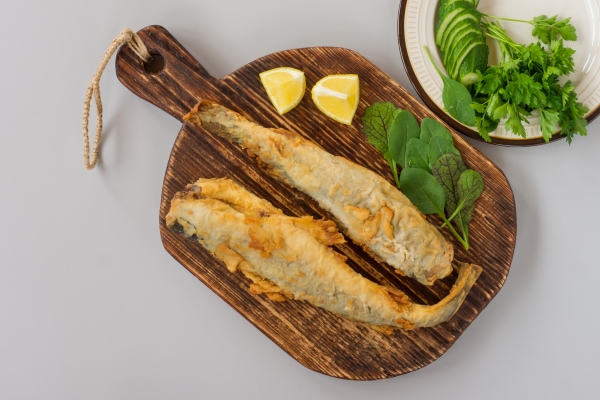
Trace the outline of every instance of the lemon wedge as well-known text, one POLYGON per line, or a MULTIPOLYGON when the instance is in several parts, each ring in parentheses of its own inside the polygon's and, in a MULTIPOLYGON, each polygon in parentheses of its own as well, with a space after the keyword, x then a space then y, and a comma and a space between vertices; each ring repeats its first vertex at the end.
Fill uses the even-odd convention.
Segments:
POLYGON ((264 87, 271 102, 280 115, 289 111, 299 104, 304 95, 306 86, 304 72, 294 68, 286 67, 281 67, 265 71, 259 74, 260 79, 264 87))
POLYGON ((324 114, 337 121, 344 124, 350 125, 356 112, 359 100, 359 77, 355 74, 345 74, 343 75, 330 75, 323 78, 316 83, 312 90, 312 98, 315 104, 324 114))

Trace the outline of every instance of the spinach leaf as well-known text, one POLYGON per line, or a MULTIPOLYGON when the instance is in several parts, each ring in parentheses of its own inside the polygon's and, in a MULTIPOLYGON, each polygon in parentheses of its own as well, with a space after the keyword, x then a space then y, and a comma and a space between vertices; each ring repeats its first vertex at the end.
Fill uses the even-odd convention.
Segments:
POLYGON ((363 126, 363 133, 367 136, 367 141, 375 147, 383 156, 386 160, 390 159, 388 147, 388 133, 392 124, 401 110, 396 108, 391 102, 377 102, 366 108, 362 118, 363 126))
POLYGON ((424 118, 421 122, 421 134, 420 139, 428 144, 433 136, 443 136, 452 139, 451 133, 439 122, 433 119, 429 118, 424 118))
POLYGON ((406 150, 408 142, 411 138, 419 138, 420 134, 420 129, 418 123, 413 115, 409 111, 403 110, 399 112, 391 126, 389 133, 388 142, 389 151, 392 159, 404 169, 406 166, 406 150))
POLYGON ((483 179, 479 173, 473 170, 467 169, 466 171, 462 172, 456 184, 455 189, 457 204, 454 210, 448 219, 443 225, 444 226, 456 217, 457 221, 457 224, 465 236, 465 237, 468 242, 467 226, 472 218, 472 213, 474 209, 476 200, 479 198, 484 188, 484 184, 483 179))
POLYGON ((444 75, 432 58, 427 46, 424 46, 425 51, 431 62, 441 78, 444 84, 442 92, 442 100, 446 109, 451 116, 460 122, 471 127, 475 125, 475 110, 471 107, 472 99, 471 95, 466 87, 460 83, 444 75))
POLYGON ((429 147, 428 162, 430 169, 438 158, 444 154, 450 153, 455 154, 460 156, 460 154, 456 148, 454 147, 452 139, 442 136, 433 136, 429 143, 429 147))
POLYGON ((484 188, 484 182, 482 176, 476 171, 468 169, 461 174, 457 184, 457 191, 456 191, 458 203, 457 209, 461 208, 460 214, 463 227, 461 227, 464 233, 464 228, 471 220, 476 201, 480 196, 484 188))
POLYGON ((446 197, 446 204, 445 208, 448 218, 444 218, 445 221, 442 227, 447 226, 468 251, 469 248, 468 223, 470 222, 475 205, 475 201, 480 197, 484 187, 483 179, 479 173, 475 171, 467 169, 461 157, 452 153, 448 153, 439 157, 432 167, 432 174, 444 189, 446 197), (450 221, 454 220, 462 234, 462 238, 452 226, 450 221))
POLYGON ((400 178, 400 182, 404 195, 424 214, 438 214, 444 218, 443 212, 445 205, 445 195, 443 187, 440 184, 430 173, 424 170, 415 168, 406 168, 401 171, 400 178))
POLYGON ((444 82, 444 87, 442 93, 442 100, 446 109, 450 115, 460 122, 471 127, 475 125, 475 111, 471 106, 472 98, 468 90, 464 85, 445 76, 441 75, 444 82))
POLYGON ((388 137, 391 126, 401 110, 396 108, 391 102, 377 102, 366 108, 362 118, 363 126, 363 133, 367 136, 367 141, 375 147, 389 164, 396 184, 399 187, 399 180, 396 163, 391 157, 388 146, 388 137))
POLYGON ((406 166, 412 168, 419 168, 425 170, 429 172, 430 170, 428 162, 429 147, 427 143, 421 139, 411 138, 408 142, 406 149, 406 166))
POLYGON ((439 157, 437 161, 433 165, 432 170, 432 174, 437 181, 441 184, 444 189, 446 196, 446 206, 445 208, 448 215, 452 215, 456 208, 458 202, 457 195, 457 184, 462 173, 467 169, 461 157, 450 152, 439 157))

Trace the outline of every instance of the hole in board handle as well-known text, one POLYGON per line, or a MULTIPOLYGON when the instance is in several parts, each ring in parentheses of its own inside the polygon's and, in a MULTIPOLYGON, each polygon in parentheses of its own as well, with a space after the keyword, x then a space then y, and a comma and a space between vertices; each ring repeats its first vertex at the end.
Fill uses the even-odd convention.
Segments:
POLYGON ((149 60, 143 64, 145 71, 149 73, 154 74, 161 72, 164 68, 165 61, 164 60, 163 56, 157 53, 150 53, 151 56, 149 60))

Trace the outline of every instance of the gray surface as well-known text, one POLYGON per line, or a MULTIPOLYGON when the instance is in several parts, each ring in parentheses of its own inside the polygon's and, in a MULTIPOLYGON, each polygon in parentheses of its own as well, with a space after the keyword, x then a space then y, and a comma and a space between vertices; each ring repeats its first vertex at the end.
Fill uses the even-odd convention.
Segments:
POLYGON ((3 2, 0 16, 0 34, 3 60, 0 65, 0 257, 0 399, 291 399, 440 398, 491 399, 541 398, 554 399, 594 397, 599 366, 597 290, 600 279, 598 189, 600 122, 591 124, 589 138, 577 138, 570 148, 564 141, 535 148, 504 148, 475 144, 505 172, 517 197, 518 239, 510 275, 500 294, 442 358, 422 370, 397 378, 373 382, 349 382, 326 377, 304 368, 271 342, 169 256, 161 246, 157 222, 162 177, 180 123, 134 96, 117 81, 112 60, 102 82, 106 128, 101 167, 89 173, 81 166, 81 105, 87 86, 108 44, 125 26, 137 30, 154 23, 164 25, 218 78, 261 56, 282 49, 319 45, 345 46, 363 54, 414 94, 401 63, 396 37, 397 0, 359 1, 336 0, 274 1, 120 1, 84 2, 75 0, 3 2))

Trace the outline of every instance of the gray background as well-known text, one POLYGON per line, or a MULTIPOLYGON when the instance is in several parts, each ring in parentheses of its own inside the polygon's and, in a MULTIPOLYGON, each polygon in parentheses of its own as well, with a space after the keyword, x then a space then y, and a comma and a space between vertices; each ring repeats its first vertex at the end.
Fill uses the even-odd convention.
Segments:
POLYGON ((102 81, 106 126, 100 167, 88 173, 82 166, 81 111, 85 90, 111 40, 126 26, 136 30, 152 24, 164 25, 215 77, 222 77, 258 57, 283 49, 320 45, 348 47, 363 54, 414 94, 402 64, 396 40, 398 0, 208 1, 22 1, 18 3, 2 0, 0 19, 0 124, 0 399, 334 399, 396 398, 415 399, 448 398, 481 399, 552 398, 594 398, 598 372, 598 283, 600 279, 598 189, 600 122, 591 123, 587 138, 576 138, 570 148, 564 141, 533 148, 503 148, 473 143, 505 172, 515 193, 518 217, 518 238, 511 272, 502 291, 446 354, 429 366, 408 375, 375 382, 349 382, 317 374, 297 363, 184 269, 161 246, 157 221, 162 177, 180 123, 132 94, 115 77, 113 59, 102 81))

